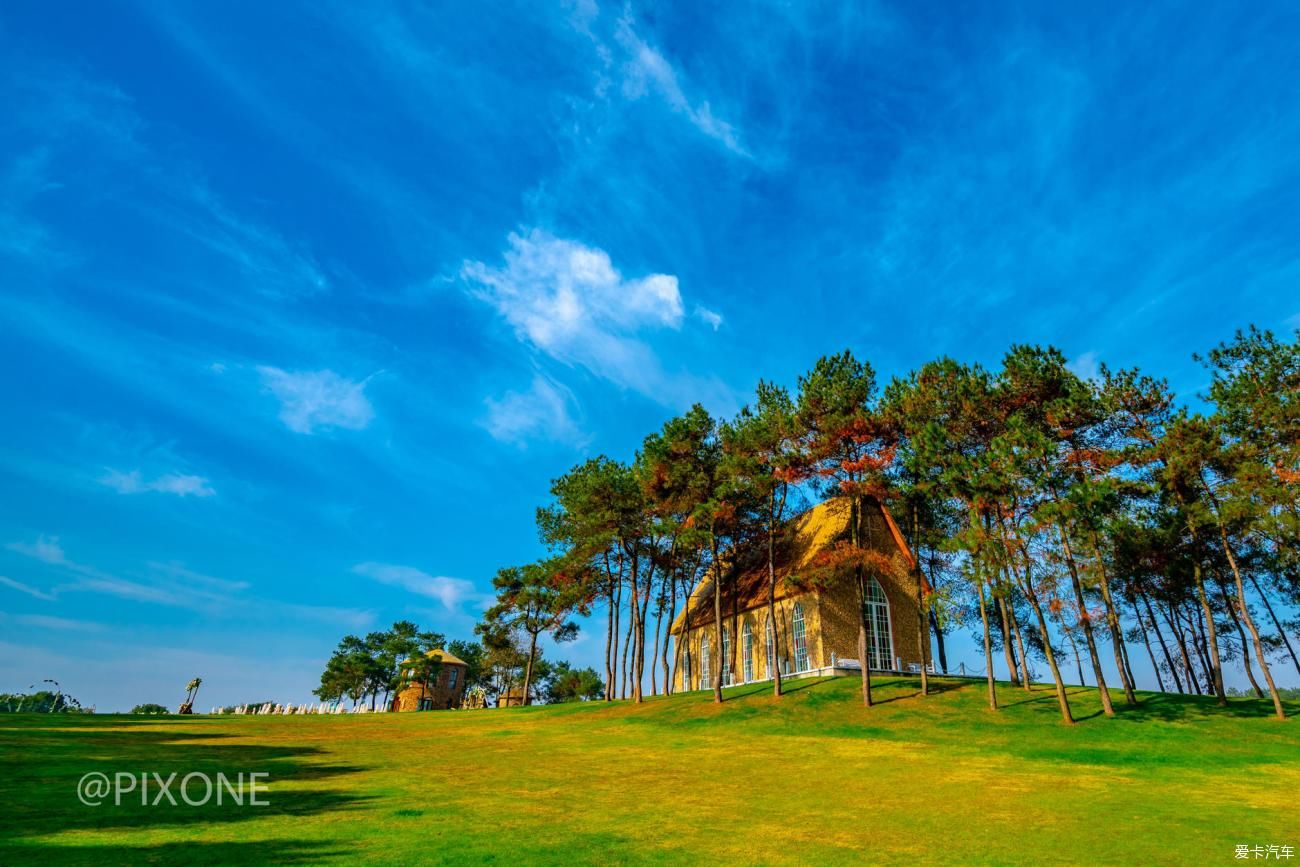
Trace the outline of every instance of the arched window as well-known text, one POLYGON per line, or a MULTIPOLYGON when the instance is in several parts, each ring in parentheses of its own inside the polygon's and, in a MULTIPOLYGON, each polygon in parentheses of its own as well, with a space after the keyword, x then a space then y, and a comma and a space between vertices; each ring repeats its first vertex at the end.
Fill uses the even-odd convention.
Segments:
POLYGON ((873 577, 867 584, 865 591, 866 618, 869 627, 868 642, 870 665, 871 669, 884 670, 893 669, 892 634, 888 599, 878 582, 873 577))
POLYGON ((766 670, 766 675, 768 679, 774 679, 776 670, 774 663, 774 651, 775 645, 772 619, 770 616, 766 619, 765 632, 766 670))
POLYGON ((753 647, 754 642, 753 633, 749 621, 746 620, 743 627, 742 634, 742 645, 743 667, 744 682, 748 683, 754 680, 753 647))
POLYGON ((691 691, 691 653, 688 642, 684 649, 683 654, 683 658, 682 691, 691 691))
POLYGON ((711 658, 709 637, 707 633, 702 633, 700 644, 700 678, 699 689, 708 689, 711 685, 711 658))
POLYGON ((732 685, 733 677, 732 667, 731 642, 728 630, 723 627, 721 635, 722 659, 721 667, 722 677, 722 686, 728 686, 732 685))
POLYGON ((800 673, 809 669, 809 657, 805 629, 804 617, 801 605, 797 603, 793 607, 792 620, 792 638, 794 647, 795 665, 795 671, 800 673))

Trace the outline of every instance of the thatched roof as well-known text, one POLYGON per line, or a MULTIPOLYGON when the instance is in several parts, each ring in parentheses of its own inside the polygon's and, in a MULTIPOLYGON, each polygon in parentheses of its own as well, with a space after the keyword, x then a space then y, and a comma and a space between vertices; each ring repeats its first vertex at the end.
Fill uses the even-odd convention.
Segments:
MULTIPOLYGON (((445 665, 459 665, 468 668, 468 663, 444 650, 438 649, 426 651, 425 655, 430 658, 435 657, 440 657, 440 662, 445 665)), ((409 667, 413 661, 408 659, 402 664, 409 667)))
MULTIPOLYGON (((815 506, 787 522, 776 544, 775 557, 776 588, 774 597, 778 600, 806 593, 808 589, 795 581, 802 572, 810 571, 818 555, 849 536, 850 504, 848 498, 836 497, 815 506)), ((722 598, 723 615, 728 616, 734 611, 741 613, 766 605, 768 593, 766 541, 760 539, 735 552, 728 563, 722 598)), ((889 554, 900 553, 910 568, 915 562, 903 536, 885 507, 873 498, 864 501, 863 527, 877 527, 880 532, 867 532, 866 545, 889 554)), ((673 634, 682 632, 689 617, 691 629, 713 622, 713 578, 711 574, 700 581, 672 625, 673 634)))

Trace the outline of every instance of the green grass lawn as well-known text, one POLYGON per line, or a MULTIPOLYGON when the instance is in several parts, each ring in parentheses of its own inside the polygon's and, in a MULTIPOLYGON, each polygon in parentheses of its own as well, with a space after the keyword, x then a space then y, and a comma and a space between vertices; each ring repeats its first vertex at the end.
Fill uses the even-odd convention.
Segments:
POLYGON ((1000 689, 1004 711, 988 712, 982 682, 937 681, 940 693, 921 699, 914 680, 880 678, 875 708, 860 707, 856 680, 797 681, 779 702, 765 685, 734 688, 721 708, 699 694, 629 703, 393 715, 257 717, 0 716, 0 863, 221 863, 259 861, 415 863, 428 861, 605 863, 612 862, 1015 862, 1228 864, 1237 845, 1300 844, 1300 721, 1276 722, 1266 701, 1236 700, 1225 710, 1206 700, 1144 693, 1141 706, 1105 720, 1092 690, 1073 690, 1078 726, 1061 726, 1051 689, 1000 689), (268 773, 267 806, 143 806, 129 794, 122 806, 85 807, 77 798, 77 779, 88 772, 268 773))

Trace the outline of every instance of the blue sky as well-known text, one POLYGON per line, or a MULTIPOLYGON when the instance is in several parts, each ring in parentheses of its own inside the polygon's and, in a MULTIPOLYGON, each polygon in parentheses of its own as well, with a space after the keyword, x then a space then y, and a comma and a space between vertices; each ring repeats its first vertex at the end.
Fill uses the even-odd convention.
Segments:
MULTIPOLYGON (((949 4, 756 4, 701 18, 696 4, 617 5, 586 1, 557 4, 79 4, 6 3, 0 11, 0 381, 0 692, 53 676, 84 701, 110 710, 141 701, 176 702, 190 676, 205 677, 203 703, 305 699, 337 637, 404 617, 467 638, 496 568, 540 553, 531 519, 553 476, 593 453, 627 457, 647 431, 696 400, 723 414, 742 405, 759 376, 790 383, 821 354, 850 346, 888 378, 943 353, 993 364, 1011 341, 1055 343, 1087 374, 1100 361, 1148 368, 1191 396, 1205 381, 1191 357, 1249 323, 1282 330, 1300 324, 1300 12, 1283 4, 960 9, 949 4)), ((602 640, 598 622, 564 655, 596 665, 602 640)))

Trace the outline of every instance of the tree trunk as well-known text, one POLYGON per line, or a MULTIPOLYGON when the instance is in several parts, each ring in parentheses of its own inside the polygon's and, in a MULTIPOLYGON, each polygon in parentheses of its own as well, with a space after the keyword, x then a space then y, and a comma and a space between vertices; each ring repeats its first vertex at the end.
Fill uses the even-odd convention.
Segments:
POLYGON ((779 631, 777 627, 775 603, 775 590, 776 584, 774 562, 775 510, 775 490, 772 494, 772 510, 769 514, 768 533, 768 563, 768 622, 763 634, 765 661, 773 681, 773 695, 779 698, 782 694, 782 685, 780 668, 779 631), (771 629, 772 643, 770 658, 766 653, 767 628, 771 629))
MULTIPOLYGON (((1067 566, 1078 609, 1078 621, 1082 627, 1104 714, 1108 717, 1114 717, 1114 711, 1097 650, 1090 617, 1087 608, 1077 567, 1067 533, 1063 521, 1058 520, 1056 524, 1066 558, 1067 566)), ((1123 679, 1122 660, 1119 673, 1123 679)), ((1083 680, 1081 672, 1079 680, 1083 680)))
MULTIPOLYGON (((1245 592, 1238 563, 1230 545, 1225 526, 1220 518, 1217 523, 1224 552, 1234 576, 1237 592, 1237 605, 1240 615, 1252 637, 1260 668, 1267 683, 1277 718, 1285 721, 1286 715, 1281 700, 1270 671, 1257 627, 1245 601, 1245 592)), ((1218 506, 1211 492, 1210 496, 1218 515, 1218 506)), ((1229 609, 1233 604, 1233 600, 1227 599, 1229 609)), ((1247 661, 1247 670, 1249 673, 1249 661, 1247 661)), ((1243 638, 1243 651, 1245 646, 1243 638)))
MULTIPOLYGON (((861 564, 855 565, 855 577, 858 590, 858 626, 858 652, 861 670, 863 702, 866 707, 872 707, 870 663, 867 640, 869 625, 867 619, 865 581, 861 564)), ((855 551, 861 548, 861 526, 862 517, 860 496, 854 495, 850 503, 850 526, 851 544, 855 551)))
MULTIPOLYGON (((1159 643, 1178 692, 1183 693, 1183 687, 1178 677, 1177 670, 1157 621, 1150 601, 1144 593, 1139 593, 1146 608, 1150 627, 1155 633, 1159 643)), ((1142 620, 1139 613, 1139 622, 1142 620)))
POLYGON ((919 533, 919 522, 915 501, 912 505, 913 545, 918 551, 913 553, 913 570, 915 574, 918 627, 918 650, 920 654, 921 670, 920 674, 921 684, 921 693, 923 697, 928 695, 928 670, 929 642, 923 584, 923 576, 920 564, 919 553, 919 548, 915 543, 919 533))
POLYGON ((671 645, 674 649, 672 656, 675 662, 676 654, 675 649, 676 643, 672 638, 672 625, 675 621, 676 575, 676 570, 674 569, 663 577, 667 587, 667 624, 665 628, 664 639, 661 651, 663 671, 663 695, 670 695, 673 691, 672 685, 675 665, 671 668, 669 662, 671 645))
POLYGON ((1149 640, 1147 628, 1143 625, 1140 612, 1136 609, 1136 605, 1134 602, 1134 609, 1139 629, 1142 635, 1144 645, 1148 653, 1158 685, 1160 693, 1166 692, 1163 680, 1159 670, 1158 663, 1149 640))
POLYGON ((718 557, 718 547, 716 539, 711 533, 712 565, 714 573, 714 641, 711 650, 714 657, 713 676, 713 683, 714 703, 723 703, 722 684, 722 648, 721 567, 718 557))
POLYGON ((1012 685, 1019 685, 1020 681, 1017 670, 1017 664, 1012 644, 1012 637, 1009 625, 1004 594, 998 592, 995 596, 1000 616, 1000 623, 1004 653, 1009 671, 1009 679, 1012 685))
POLYGON ((619 653, 619 645, 621 629, 622 589, 623 566, 621 555, 619 561, 618 578, 615 585, 614 596, 613 637, 612 660, 612 678, 610 682, 610 692, 612 697, 617 696, 620 678, 619 653))
MULTIPOLYGON (((1015 537, 1022 556, 1025 560, 1024 565, 1025 569, 1023 577, 1012 565, 1013 576, 1022 581, 1022 590, 1028 599, 1037 619, 1045 655, 1054 680, 1063 721, 1068 726, 1074 723, 1064 683, 1059 670, 1052 647, 1046 620, 1034 589, 1029 560, 1024 541, 1015 530, 1013 525, 1012 531, 1015 537)), ((999 522, 1004 521, 999 514, 999 522)))
POLYGON ((1202 615, 1202 624, 1208 635, 1207 651, 1211 667, 1210 673, 1214 692, 1218 703, 1224 707, 1227 703, 1222 672, 1221 657, 1218 646, 1217 631, 1213 616, 1213 612, 1205 586, 1201 566, 1198 562, 1193 564, 1193 574, 1196 587, 1198 592, 1202 615))
POLYGON ((1074 724, 1063 680, 1062 680, 1052 647, 1046 621, 1036 595, 1028 579, 1026 583, 1027 595, 1037 618, 1046 658, 1054 679, 1063 722, 1068 725, 1074 724))
POLYGON ((1111 638, 1124 693, 1126 703, 1132 705, 1137 703, 1135 692, 1136 687, 1131 669, 1128 665, 1118 609, 1113 600, 1109 585, 1109 581, 1106 567, 1095 532, 1092 532, 1092 549, 1098 569, 1099 584, 1105 609, 1105 617, 1111 638))
POLYGON ((644 684, 647 630, 649 622, 648 613, 648 608, 652 594, 655 568, 651 561, 647 574, 638 617, 638 638, 635 655, 636 660, 635 671, 635 701, 640 704, 644 698, 644 684))
POLYGON ((1300 674, 1300 662, 1283 625, 1279 620, 1267 596, 1262 589, 1253 572, 1248 573, 1252 584, 1270 616, 1274 626, 1286 647, 1298 674, 1300 674))
POLYGON ((530 644, 523 684, 522 705, 527 706, 531 705, 530 692, 531 681, 536 655, 536 650, 538 633, 530 633, 530 644))
POLYGON ((627 628, 624 635, 621 663, 622 672, 621 681, 621 699, 627 700, 630 679, 629 652, 633 639, 634 629, 635 597, 633 593, 629 607, 627 628))
POLYGON ((993 668, 989 621, 985 599, 983 580, 978 567, 973 567, 983 629, 983 640, 986 663, 986 670, 988 697, 990 709, 996 711, 998 707, 994 673, 993 668))
POLYGON ((1176 616, 1172 603, 1166 603, 1166 620, 1174 634, 1179 646, 1183 662, 1184 669, 1187 680, 1192 692, 1196 695, 1202 695, 1203 691, 1199 679, 1194 670, 1184 634, 1176 616))
POLYGON ((615 681, 614 673, 616 661, 614 648, 617 638, 615 619, 615 603, 614 580, 608 569, 608 558, 606 557, 607 576, 609 581, 607 623, 607 635, 605 651, 605 702, 612 701, 614 697, 615 681))
POLYGON ((630 660, 628 675, 632 700, 636 703, 642 702, 641 689, 641 679, 638 669, 639 660, 643 659, 644 625, 642 621, 641 590, 639 582, 639 556, 635 554, 630 557, 631 569, 630 622, 630 660))
POLYGON ((1010 619, 1012 632, 1014 636, 1019 654, 1019 659, 1021 667, 1021 683, 1026 692, 1032 691, 1032 681, 1028 666, 1028 658, 1015 610, 1013 604, 1008 611, 1010 619))
MULTIPOLYGON (((652 695, 657 695, 659 682, 658 677, 658 669, 660 654, 660 639, 666 602, 663 584, 666 579, 661 578, 661 586, 659 598, 656 607, 656 615, 654 627, 654 642, 651 654, 651 675, 650 679, 652 690, 652 695)), ((667 640, 665 636, 665 647, 667 640)))
MULTIPOLYGON (((1214 683, 1213 665, 1210 660, 1208 639, 1203 611, 1198 602, 1193 602, 1190 619, 1194 632, 1195 642, 1205 680, 1207 694, 1215 694, 1214 683)), ((1217 623, 1216 625, 1216 643, 1217 641, 1217 623)), ((1207 597, 1210 592, 1207 587, 1207 597)))
POLYGON ((946 655, 946 649, 944 639, 944 634, 939 624, 935 607, 931 605, 928 612, 928 618, 934 637, 940 669, 945 676, 948 672, 948 665, 946 655))
POLYGON ((1217 583, 1224 598, 1229 603, 1227 607, 1230 617, 1236 629, 1242 649, 1244 672, 1257 698, 1264 698, 1264 693, 1254 676, 1251 664, 1249 646, 1245 631, 1228 594, 1227 588, 1220 578, 1217 583))

